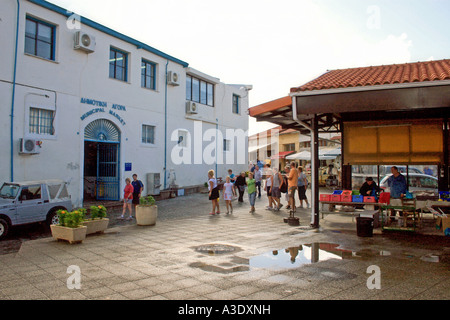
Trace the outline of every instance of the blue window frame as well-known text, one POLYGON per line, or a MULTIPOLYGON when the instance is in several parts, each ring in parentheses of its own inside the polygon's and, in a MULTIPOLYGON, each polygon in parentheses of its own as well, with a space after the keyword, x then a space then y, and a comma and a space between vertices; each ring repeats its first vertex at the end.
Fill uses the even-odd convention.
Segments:
POLYGON ((146 88, 154 90, 156 89, 156 64, 151 62, 144 59, 142 59, 141 70, 141 87, 146 88))
POLYGON ((127 82, 128 70, 128 53, 112 47, 110 48, 109 73, 110 78, 119 80, 127 82))
POLYGON ((54 61, 55 59, 55 52, 56 26, 50 24, 28 16, 26 18, 25 45, 25 53, 46 59, 54 61))
POLYGON ((238 114, 240 114, 240 96, 233 94, 233 107, 232 109, 233 113, 238 114))

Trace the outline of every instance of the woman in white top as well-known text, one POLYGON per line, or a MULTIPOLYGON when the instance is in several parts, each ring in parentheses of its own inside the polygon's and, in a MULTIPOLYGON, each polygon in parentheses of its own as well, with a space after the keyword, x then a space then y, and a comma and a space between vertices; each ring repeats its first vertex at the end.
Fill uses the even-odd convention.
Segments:
POLYGON ((214 170, 210 170, 208 173, 208 177, 209 179, 208 184, 209 194, 209 198, 212 202, 212 207, 213 209, 210 215, 220 214, 219 201, 219 191, 217 181, 215 178, 215 174, 214 170), (217 207, 217 212, 216 210, 217 207))
POLYGON ((228 209, 231 209, 231 213, 233 213, 232 200, 234 195, 235 196, 236 196, 233 183, 231 183, 231 179, 230 176, 227 176, 226 178, 226 182, 224 185, 224 198, 227 208, 227 212, 225 213, 229 214, 230 210, 228 209))
POLYGON ((265 185, 268 198, 269 202, 269 206, 266 207, 266 210, 273 210, 273 205, 274 201, 272 198, 272 190, 273 178, 273 174, 271 169, 269 165, 265 165, 266 185, 265 185))

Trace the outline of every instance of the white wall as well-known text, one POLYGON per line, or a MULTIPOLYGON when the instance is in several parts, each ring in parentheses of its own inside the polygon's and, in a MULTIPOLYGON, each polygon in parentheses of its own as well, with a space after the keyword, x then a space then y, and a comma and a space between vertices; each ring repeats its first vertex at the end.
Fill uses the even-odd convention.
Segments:
MULTIPOLYGON (((224 135, 227 129, 241 129, 248 132, 248 91, 239 86, 228 85, 218 82, 215 88, 215 107, 200 106, 199 116, 186 116, 186 92, 185 81, 187 72, 201 74, 195 70, 166 59, 102 32, 83 25, 82 30, 96 37, 96 49, 94 53, 88 54, 73 49, 73 37, 75 30, 67 29, 65 16, 22 0, 21 7, 14 119, 14 180, 59 179, 72 180, 69 188, 75 205, 81 204, 83 194, 84 130, 89 123, 100 118, 111 120, 121 132, 121 151, 120 155, 122 190, 124 186, 124 178, 136 172, 146 185, 146 173, 159 172, 164 184, 164 160, 165 138, 167 134, 167 173, 172 169, 176 171, 177 183, 180 187, 203 184, 207 179, 207 170, 216 168, 216 164, 174 164, 171 158, 171 151, 177 144, 171 140, 171 134, 181 128, 186 129, 193 134, 196 121, 202 120, 203 135, 208 129, 219 129, 224 135), (26 14, 57 25, 56 48, 56 61, 49 61, 23 53, 26 14), (28 135, 29 111, 31 105, 56 111, 55 136, 37 136, 44 141, 40 155, 24 156, 19 154, 19 139, 28 135), (109 59, 110 45, 129 53, 128 81, 124 82, 109 78, 109 59), (157 90, 141 88, 141 58, 157 63, 157 90), (82 97, 107 102, 106 112, 94 114, 81 120, 82 115, 97 107, 80 102, 82 97), (142 124, 155 125, 155 144, 150 146, 141 144, 142 124), (165 81, 166 63, 168 71, 174 71, 181 75, 180 86, 167 86, 167 104, 165 81), (232 93, 241 95, 241 114, 232 114, 232 93), (126 106, 126 111, 114 111, 124 120, 125 124, 107 112, 114 103, 126 106), (125 172, 124 164, 129 162, 133 164, 132 172, 125 172), (167 133, 165 132, 165 109, 167 105, 167 133)), ((16 6, 14 1, 5 1, 0 12, 0 39, 4 45, 0 62, 0 109, 5 116, 0 118, 0 124, 3 134, 0 139, 0 146, 4 152, 0 153, 0 177, 5 181, 10 179, 10 148, 9 135, 11 104, 14 51, 16 6)), ((238 172, 247 169, 248 156, 246 151, 243 164, 217 164, 218 176, 224 177, 228 169, 238 172)), ((239 143, 247 150, 248 140, 239 143)), ((202 142, 204 148, 212 142, 202 142)))

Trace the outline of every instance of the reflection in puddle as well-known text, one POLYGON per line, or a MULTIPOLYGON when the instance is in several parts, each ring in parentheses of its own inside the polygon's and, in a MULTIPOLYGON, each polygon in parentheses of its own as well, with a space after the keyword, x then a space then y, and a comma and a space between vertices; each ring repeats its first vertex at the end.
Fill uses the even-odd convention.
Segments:
POLYGON ((277 250, 270 252, 251 258, 249 263, 251 267, 273 269, 297 268, 303 265, 315 263, 332 259, 342 259, 352 256, 352 251, 340 249, 336 248, 340 245, 325 243, 315 243, 311 244, 308 244, 281 250, 277 250))

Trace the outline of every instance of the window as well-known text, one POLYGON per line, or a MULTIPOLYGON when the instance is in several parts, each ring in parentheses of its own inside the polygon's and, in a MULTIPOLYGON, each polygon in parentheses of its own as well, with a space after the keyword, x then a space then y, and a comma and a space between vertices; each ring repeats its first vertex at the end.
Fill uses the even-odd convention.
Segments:
POLYGON ((240 114, 240 97, 237 95, 233 94, 233 104, 232 109, 233 113, 238 114, 240 114))
POLYGON ((25 43, 25 53, 40 57, 49 60, 55 60, 55 33, 56 27, 52 25, 27 16, 26 20, 25 43))
POLYGON ((147 125, 143 125, 142 128, 142 143, 147 144, 154 144, 155 142, 155 127, 153 126, 147 125))
POLYGON ((156 80, 155 82, 156 74, 156 67, 155 63, 150 62, 143 59, 142 61, 141 68, 141 87, 146 88, 154 90, 156 89, 156 80))
POLYGON ((188 75, 186 79, 186 100, 195 102, 214 107, 214 85, 203 80, 188 75))
POLYGON ((223 142, 223 151, 230 151, 230 147, 231 141, 229 140, 224 139, 223 142))
POLYGON ((188 132, 183 130, 179 130, 178 133, 178 146, 181 147, 187 147, 188 145, 188 132))
POLYGON ((284 147, 285 150, 283 151, 295 151, 295 143, 291 143, 293 144, 285 144, 284 147))
POLYGON ((54 112, 50 110, 34 108, 30 108, 29 123, 29 132, 33 134, 46 135, 54 135, 54 128, 53 124, 54 116, 54 112))
POLYGON ((110 69, 109 74, 110 78, 119 80, 127 82, 128 54, 124 52, 114 48, 110 48, 110 69))

